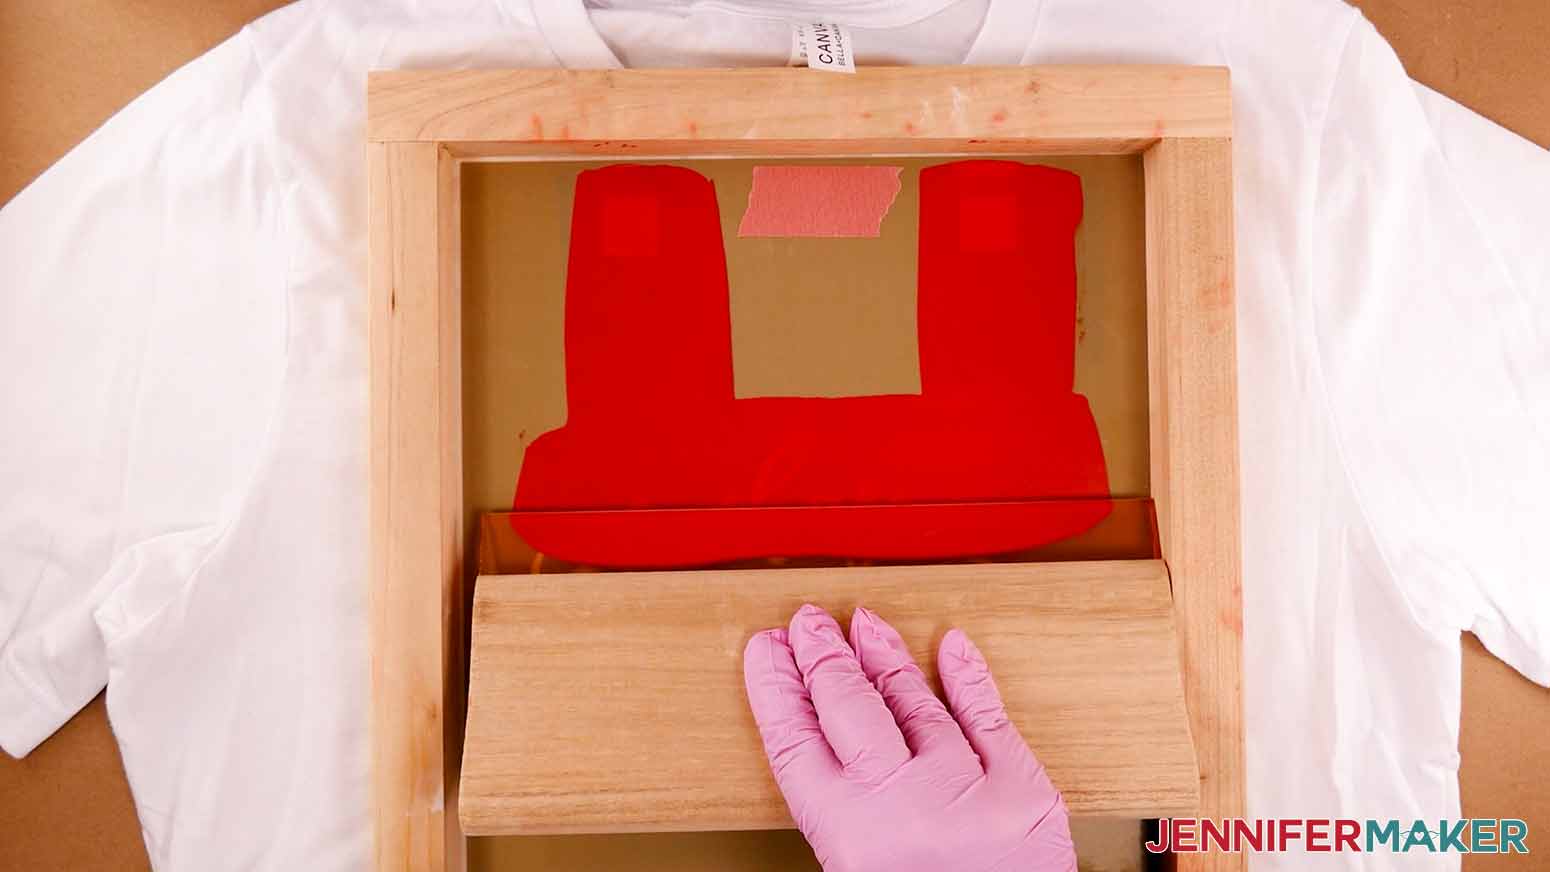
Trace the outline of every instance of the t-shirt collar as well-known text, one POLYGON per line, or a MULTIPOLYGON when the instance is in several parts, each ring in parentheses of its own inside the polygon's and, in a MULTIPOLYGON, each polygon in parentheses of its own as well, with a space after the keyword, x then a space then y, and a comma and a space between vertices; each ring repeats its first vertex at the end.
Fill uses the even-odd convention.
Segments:
POLYGON ((575 69, 601 69, 622 68, 622 64, 592 23, 585 6, 585 0, 532 0, 531 7, 538 26, 551 51, 565 67, 575 69))
MULTIPOLYGON (((619 69, 624 66, 593 24, 583 0, 532 0, 531 7, 538 26, 550 49, 566 68, 619 69)), ((962 62, 977 65, 1014 65, 1022 63, 1029 50, 1042 0, 990 0, 982 27, 962 62)), ((723 11, 767 17, 779 12, 781 8, 778 4, 761 4, 755 12, 751 3, 746 10, 731 4, 716 4, 723 11)), ((809 17, 808 12, 795 3, 788 12, 793 18, 809 17)), ((852 14, 847 14, 845 23, 866 24, 862 21, 852 22, 852 14)))

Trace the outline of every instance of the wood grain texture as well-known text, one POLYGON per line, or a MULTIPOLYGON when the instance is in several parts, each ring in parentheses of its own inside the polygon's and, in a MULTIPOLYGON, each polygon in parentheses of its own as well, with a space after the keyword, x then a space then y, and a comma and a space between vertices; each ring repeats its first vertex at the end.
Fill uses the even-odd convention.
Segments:
POLYGON ((936 644, 953 624, 966 630, 986 654, 1016 722, 1077 814, 1136 816, 1192 813, 1197 803, 1196 767, 1184 710, 1167 576, 1159 560, 1072 563, 500 576, 480 577, 475 595, 470 705, 460 813, 469 834, 762 829, 791 827, 788 811, 769 771, 744 693, 741 658, 745 642, 758 629, 784 625, 802 602, 820 603, 845 621, 856 604, 866 604, 896 625, 932 678, 936 644))
MULTIPOLYGON (((1151 482, 1164 558, 1169 569, 1178 622, 1185 690, 1200 768, 1201 816, 1217 818, 1243 814, 1245 797, 1241 667, 1242 643, 1231 139, 1163 140, 1145 153, 1148 280, 1147 284, 1151 482)), ((1244 857, 1231 854, 1189 854, 1178 857, 1181 869, 1242 869, 1244 857)))
POLYGON ((845 76, 822 76, 805 69, 405 71, 374 72, 369 79, 368 136, 374 141, 430 141, 447 143, 461 154, 515 156, 594 155, 990 153, 1130 153, 1165 137, 1230 137, 1230 96, 1223 67, 1093 66, 1031 67, 876 67, 845 76))
POLYGON ((370 578, 373 799, 376 839, 375 868, 382 872, 444 872, 462 867, 465 843, 447 804, 455 805, 460 712, 464 711, 461 472, 457 164, 436 145, 425 143, 369 145, 370 256, 371 458, 370 578))

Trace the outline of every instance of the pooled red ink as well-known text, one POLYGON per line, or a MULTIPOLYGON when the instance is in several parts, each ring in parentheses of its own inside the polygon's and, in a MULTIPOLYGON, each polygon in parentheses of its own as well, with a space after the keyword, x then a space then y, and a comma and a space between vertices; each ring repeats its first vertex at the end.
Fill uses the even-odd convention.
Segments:
POLYGON ((566 295, 565 343, 568 421, 528 445, 514 503, 513 526, 535 549, 563 559, 604 566, 696 565, 746 557, 815 555, 883 559, 952 557, 1030 548, 1084 531, 1110 511, 1106 468, 1086 398, 1073 392, 1075 273, 1073 234, 1082 212, 1079 182, 1072 173, 1006 161, 975 160, 930 167, 920 174, 918 323, 922 393, 835 398, 734 398, 726 269, 713 186, 700 174, 680 167, 618 165, 580 173, 575 194, 566 295))

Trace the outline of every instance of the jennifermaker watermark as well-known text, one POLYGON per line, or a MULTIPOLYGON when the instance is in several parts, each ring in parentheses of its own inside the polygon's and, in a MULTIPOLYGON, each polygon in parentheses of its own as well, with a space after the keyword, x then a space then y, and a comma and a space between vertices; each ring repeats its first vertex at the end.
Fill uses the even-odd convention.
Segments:
POLYGON ((1247 851, 1270 853, 1313 852, 1473 853, 1478 854, 1515 853, 1528 854, 1528 825, 1521 819, 1402 820, 1398 819, 1223 819, 1175 818, 1160 820, 1157 838, 1144 845, 1152 853, 1242 852, 1247 851))

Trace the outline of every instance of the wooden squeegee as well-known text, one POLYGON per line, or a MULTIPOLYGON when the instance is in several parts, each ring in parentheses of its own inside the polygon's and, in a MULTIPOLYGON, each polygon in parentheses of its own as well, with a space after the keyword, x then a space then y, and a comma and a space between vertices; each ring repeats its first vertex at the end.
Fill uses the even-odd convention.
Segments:
POLYGON ((1074 814, 1147 817, 1194 812, 1198 804, 1198 776, 1184 703, 1167 570, 1159 559, 1094 562, 619 573, 578 573, 480 577, 475 593, 470 700, 460 799, 461 824, 469 835, 764 829, 793 826, 771 775, 743 692, 742 652, 747 639, 759 629, 783 625, 804 601, 828 607, 843 623, 857 604, 875 609, 899 630, 932 680, 936 647, 952 620, 985 652, 1014 720, 1061 788, 1074 814))

